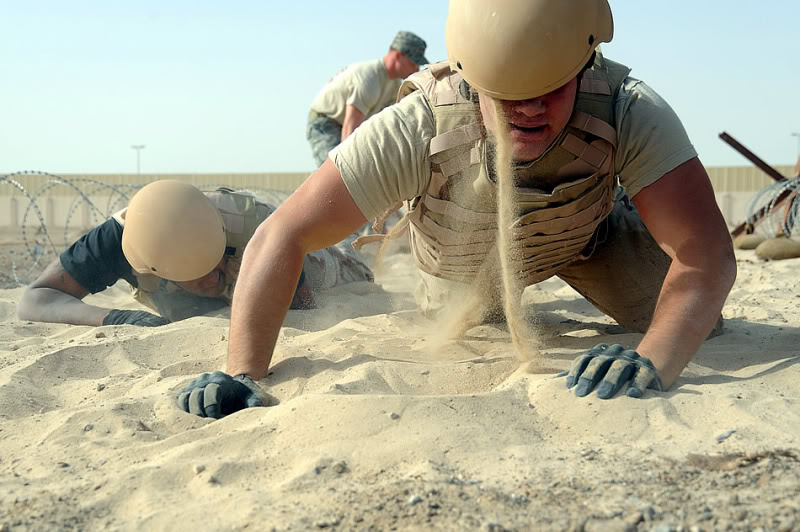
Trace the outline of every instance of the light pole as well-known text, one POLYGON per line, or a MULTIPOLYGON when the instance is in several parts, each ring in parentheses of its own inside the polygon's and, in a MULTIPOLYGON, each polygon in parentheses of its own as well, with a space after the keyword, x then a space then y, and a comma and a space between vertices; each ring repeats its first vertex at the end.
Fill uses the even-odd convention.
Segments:
POLYGON ((800 161, 800 132, 793 132, 789 134, 792 136, 797 137, 798 141, 798 148, 797 153, 798 157, 798 161, 800 161))
POLYGON ((140 151, 146 147, 145 145, 132 145, 131 148, 135 150, 136 150, 136 159, 137 175, 140 175, 140 151))

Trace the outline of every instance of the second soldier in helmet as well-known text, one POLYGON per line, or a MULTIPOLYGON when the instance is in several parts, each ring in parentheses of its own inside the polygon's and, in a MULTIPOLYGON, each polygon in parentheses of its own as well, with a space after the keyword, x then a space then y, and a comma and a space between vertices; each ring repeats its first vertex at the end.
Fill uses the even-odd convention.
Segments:
MULTIPOLYGON (((230 305, 244 251, 256 228, 276 209, 250 195, 225 189, 204 193, 192 185, 173 180, 161 180, 145 186, 135 194, 128 206, 78 240, 26 288, 18 308, 19 317, 26 320, 89 325, 129 324, 144 326, 156 326, 221 309, 230 305), (138 310, 110 309, 87 304, 81 300, 88 294, 100 292, 120 280, 124 279, 131 285, 134 298, 160 315, 138 310)), ((373 281, 372 273, 346 238, 341 244, 310 254, 296 280, 291 309, 313 308, 315 291, 352 281, 373 281)))

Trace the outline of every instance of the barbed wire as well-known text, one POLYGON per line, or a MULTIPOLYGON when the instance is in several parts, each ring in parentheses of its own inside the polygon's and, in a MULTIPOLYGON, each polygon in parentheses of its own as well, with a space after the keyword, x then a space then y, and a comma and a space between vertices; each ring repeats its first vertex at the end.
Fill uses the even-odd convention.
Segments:
POLYGON ((780 234, 791 237, 796 235, 800 230, 796 229, 796 222, 800 205, 800 179, 789 179, 789 180, 773 183, 757 192, 748 204, 746 221, 756 227, 756 232, 768 238, 772 238, 780 234), (779 201, 783 196, 787 198, 780 202, 779 201))
MULTIPOLYGON (((0 253, 5 256, 2 265, 10 265, 10 276, 0 269, 0 286, 6 287, 27 285, 54 259, 76 239, 91 228, 102 223, 129 203, 130 199, 143 184, 114 184, 86 178, 71 179, 41 171, 26 170, 0 176, 0 187, 7 185, 17 189, 28 202, 20 220, 12 220, 12 225, 18 228, 19 238, 0 248, 0 253), (47 212, 53 227, 48 227, 40 202, 56 196, 64 197, 63 190, 58 195, 53 193, 58 189, 65 189, 70 200, 62 225, 53 218, 53 213, 47 212), (35 191, 29 191, 20 181, 25 177, 37 177, 47 179, 35 191), (63 239, 58 243, 53 239, 52 231, 63 226, 63 239), (73 219, 78 212, 88 213, 88 219, 79 224, 74 223, 73 219), (5 283, 2 277, 8 277, 5 283)), ((228 184, 198 185, 202 191, 212 191, 222 187, 229 188, 237 192, 248 193, 273 206, 277 206, 285 200, 289 193, 269 189, 232 187, 228 184)), ((19 216, 15 211, 10 216, 19 216)))

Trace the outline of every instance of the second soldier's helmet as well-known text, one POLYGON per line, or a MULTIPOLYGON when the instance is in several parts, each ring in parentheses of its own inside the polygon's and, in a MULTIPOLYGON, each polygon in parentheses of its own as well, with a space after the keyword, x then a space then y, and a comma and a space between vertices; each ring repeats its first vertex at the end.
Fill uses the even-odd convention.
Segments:
POLYGON ((608 0, 450 0, 446 29, 446 44, 451 68, 458 71, 471 86, 492 97, 509 100, 520 100, 538 97, 563 86, 579 73, 589 60, 600 42, 609 42, 613 36, 613 20, 608 0))
POLYGON ((227 247, 223 220, 213 203, 197 187, 174 180, 160 180, 142 187, 133 197, 125 213, 125 221, 122 238, 122 251, 136 273, 151 274, 172 281, 188 281, 200 278, 212 271, 222 258, 227 247))

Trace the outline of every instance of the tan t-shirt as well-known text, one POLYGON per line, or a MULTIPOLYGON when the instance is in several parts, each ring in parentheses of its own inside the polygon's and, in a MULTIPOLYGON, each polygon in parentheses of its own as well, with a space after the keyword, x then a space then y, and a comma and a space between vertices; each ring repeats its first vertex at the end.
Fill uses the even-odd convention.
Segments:
POLYGON ((312 110, 329 117, 342 124, 344 120, 346 105, 352 105, 368 118, 395 102, 402 79, 390 79, 382 59, 353 64, 335 75, 318 94, 311 106, 312 110))
MULTIPOLYGON (((375 218, 400 201, 412 199, 424 193, 431 177, 429 146, 435 131, 432 109, 419 90, 406 97, 397 104, 383 111, 361 126, 330 154, 356 204, 368 220, 375 218)), ((697 155, 678 117, 667 103, 643 82, 628 76, 620 89, 615 111, 618 141, 618 147, 615 157, 615 172, 631 198, 670 171, 697 155)))

